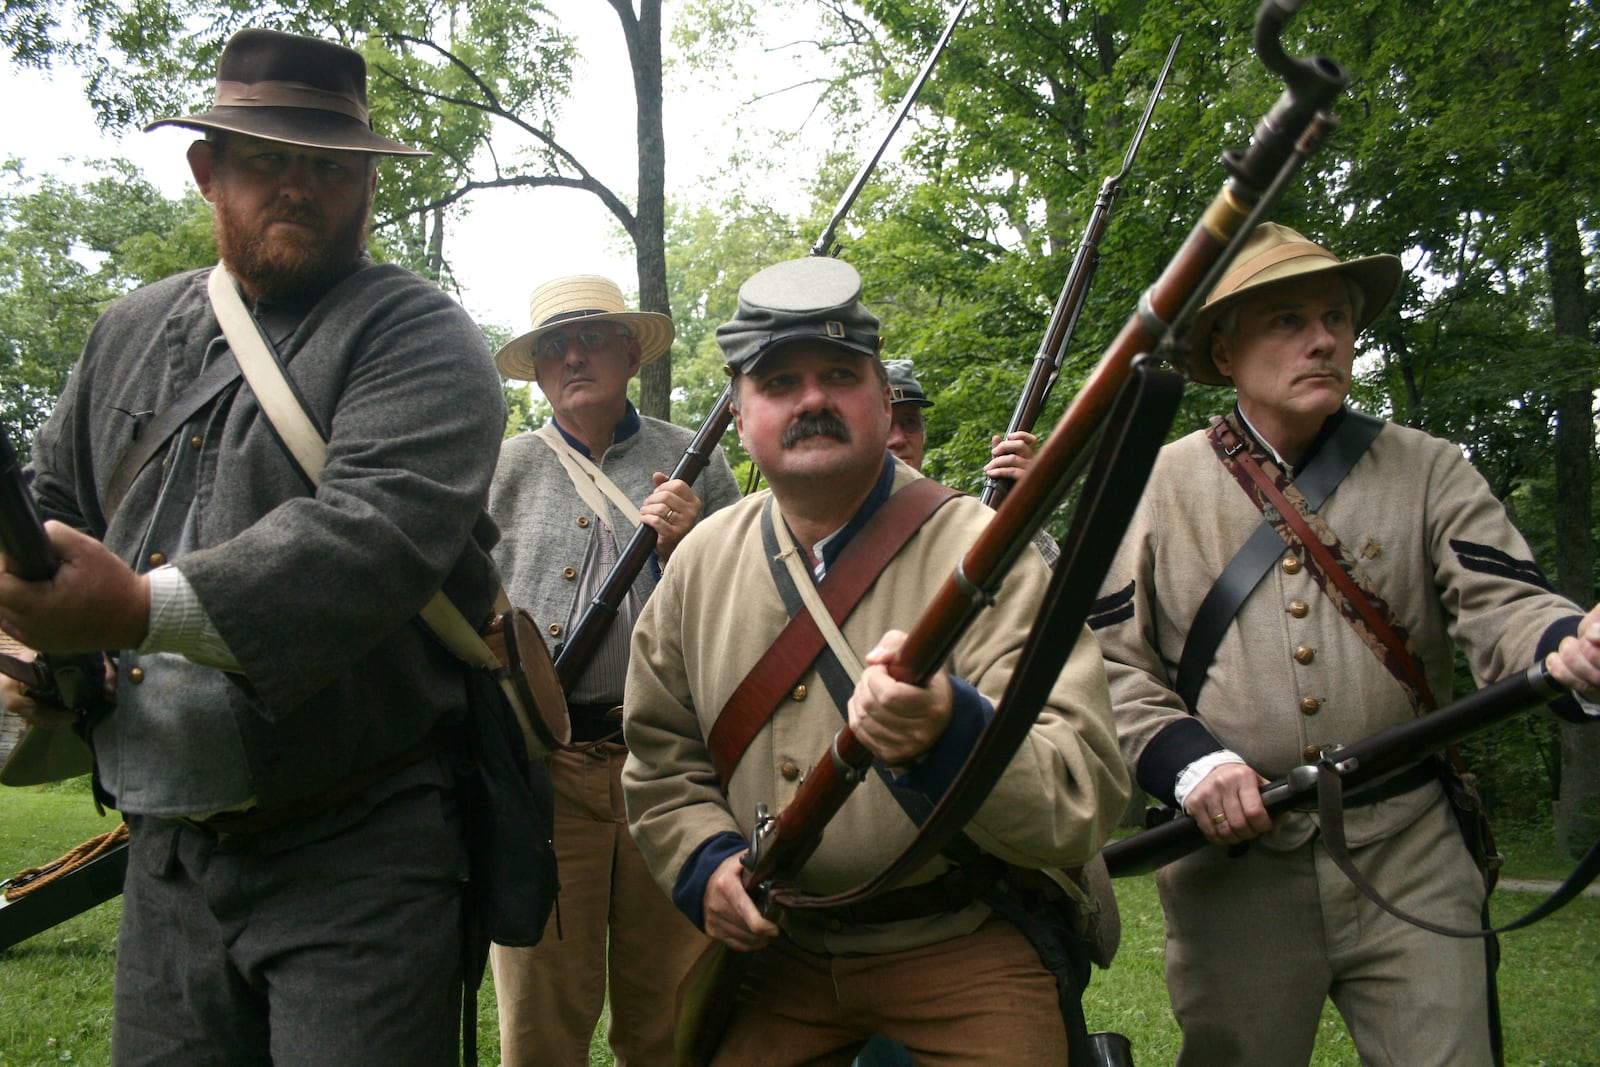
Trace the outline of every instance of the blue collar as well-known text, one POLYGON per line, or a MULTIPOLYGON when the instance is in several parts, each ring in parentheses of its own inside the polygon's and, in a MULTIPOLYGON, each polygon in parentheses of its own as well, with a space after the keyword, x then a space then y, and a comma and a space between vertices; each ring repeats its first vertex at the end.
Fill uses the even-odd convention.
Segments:
POLYGON ((871 518, 889 499, 892 494, 896 461, 886 450, 882 469, 872 491, 852 518, 839 530, 822 541, 821 546, 822 563, 830 570, 846 546, 871 518))
MULTIPOLYGON (((614 445, 626 440, 639 432, 642 425, 640 416, 631 401, 626 401, 625 414, 614 428, 610 444, 614 445)), ((593 455, 587 447, 564 430, 554 415, 552 415, 551 422, 569 445, 585 457, 593 460, 593 455)))

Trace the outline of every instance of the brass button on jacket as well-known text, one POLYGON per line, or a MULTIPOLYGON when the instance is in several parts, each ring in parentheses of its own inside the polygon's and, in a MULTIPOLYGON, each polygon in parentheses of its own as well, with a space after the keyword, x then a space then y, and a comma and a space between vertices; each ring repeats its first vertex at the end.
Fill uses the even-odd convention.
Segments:
POLYGON ((802 701, 806 699, 808 692, 806 685, 802 683, 795 686, 791 694, 792 699, 796 701, 802 701))
POLYGON ((138 667, 134 667, 127 673, 130 683, 136 685, 141 684, 144 678, 144 673, 142 668, 138 667))
POLYGON ((1316 654, 1315 650, 1311 646, 1301 645, 1295 649, 1293 656, 1296 661, 1303 665, 1308 665, 1314 661, 1316 654))
POLYGON ((1300 703, 1300 709, 1302 713, 1308 716, 1316 714, 1319 710, 1322 702, 1318 698, 1310 697, 1306 697, 1300 703))
POLYGON ((560 624, 552 623, 547 627, 547 631, 551 637, 557 637, 561 635, 562 631, 562 627, 560 624))
POLYGON ((780 773, 785 780, 792 782, 798 779, 800 772, 799 766, 793 760, 784 760, 780 765, 780 773))
POLYGON ((1304 762, 1308 763, 1314 763, 1320 758, 1321 752, 1321 746, 1317 745, 1308 745, 1303 750, 1302 754, 1304 762))
POLYGON ((1283 561, 1282 568, 1285 573, 1293 575, 1298 573, 1302 568, 1301 560, 1297 557, 1293 556, 1288 556, 1283 561))
POLYGON ((577 572, 575 568, 571 566, 567 566, 563 568, 561 573, 563 578, 570 581, 575 579, 577 572))
POLYGON ((1292 600, 1288 606, 1288 611, 1291 616, 1295 618, 1305 618, 1309 612, 1309 607, 1308 603, 1302 600, 1292 600))
POLYGON ((590 526, 591 522, 590 518, 585 515, 579 515, 576 520, 576 525, 580 528, 586 529, 590 526))
POLYGON ((190 446, 195 450, 198 451, 203 447, 203 437, 199 435, 192 435, 189 441, 190 446))
POLYGON ((154 552, 149 555, 148 560, 149 564, 153 567, 160 567, 166 562, 166 558, 164 554, 160 552, 154 552))

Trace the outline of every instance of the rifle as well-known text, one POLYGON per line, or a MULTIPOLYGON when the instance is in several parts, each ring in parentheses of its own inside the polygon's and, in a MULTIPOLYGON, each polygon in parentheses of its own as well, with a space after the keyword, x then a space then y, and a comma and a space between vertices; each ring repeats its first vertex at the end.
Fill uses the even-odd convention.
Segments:
MULTIPOLYGON (((1264 0, 1257 14, 1253 44, 1264 65, 1283 79, 1286 89, 1256 128, 1249 149, 1223 153, 1229 178, 1158 279, 1153 283, 1050 435, 1033 464, 914 625, 887 669, 899 680, 922 684, 937 670, 1065 494, 1091 438, 1108 423, 1107 414, 1128 383, 1138 382, 1153 350, 1173 361, 1185 359, 1180 342, 1186 327, 1256 223, 1275 202, 1291 177, 1319 146, 1335 119, 1326 109, 1350 79, 1344 68, 1328 58, 1290 59, 1281 48, 1280 33, 1302 0, 1264 0)), ((855 890, 829 896, 808 895, 789 886, 817 845, 826 826, 865 775, 874 757, 846 725, 812 768, 789 806, 775 817, 761 808, 740 879, 757 906, 831 908, 883 891, 936 856, 976 808, 1008 758, 986 759, 980 772, 971 758, 909 847, 882 872, 855 890)), ((686 981, 680 1006, 679 1063, 701 1063, 714 1050, 731 1011, 746 956, 725 951, 705 955, 686 981)), ((997 727, 1014 729, 1017 713, 1003 701, 976 744, 980 751, 997 727)))
MULTIPOLYGON (((569 692, 587 666, 606 631, 617 616, 620 605, 654 549, 658 538, 655 528, 641 523, 553 661, 562 689, 569 692)), ((903 100, 875 153, 865 162, 846 189, 824 231, 810 250, 812 256, 830 256, 837 250, 833 241, 835 230, 853 204, 915 100, 970 0, 960 0, 935 46, 903 100)), ((692 485, 709 460, 710 452, 733 419, 734 382, 730 381, 719 397, 671 476, 692 485)), ((754 487, 756 473, 753 469, 750 490, 754 487)))
MULTIPOLYGON (((1131 168, 1162 91, 1181 40, 1181 34, 1175 37, 1119 171, 1103 181, 1065 282, 1042 339, 1023 390, 1005 433, 1032 430, 1056 382, 1100 260, 1098 245, 1108 226, 1110 211, 1131 168)), ((998 507, 1014 480, 987 476, 979 500, 991 508, 998 507)))
MULTIPOLYGON (((27 581, 47 581, 56 571, 60 563, 45 533, 31 493, 22 474, 19 457, 6 431, 0 426, 0 551, 5 555, 10 572, 27 581)), ((24 684, 35 701, 59 705, 84 714, 105 705, 104 681, 105 671, 104 657, 98 653, 65 655, 40 654, 31 663, 0 652, 0 672, 24 684)))
MULTIPOLYGON (((1566 691, 1540 663, 1426 714, 1381 730, 1348 745, 1327 747, 1318 763, 1298 765, 1286 776, 1261 789, 1261 795, 1269 813, 1280 813, 1316 795, 1321 774, 1335 773, 1346 792, 1413 765, 1423 758, 1503 720, 1544 703, 1566 691)), ((1113 878, 1148 873, 1205 846, 1208 840, 1192 818, 1182 813, 1162 824, 1106 846, 1102 853, 1113 878)))

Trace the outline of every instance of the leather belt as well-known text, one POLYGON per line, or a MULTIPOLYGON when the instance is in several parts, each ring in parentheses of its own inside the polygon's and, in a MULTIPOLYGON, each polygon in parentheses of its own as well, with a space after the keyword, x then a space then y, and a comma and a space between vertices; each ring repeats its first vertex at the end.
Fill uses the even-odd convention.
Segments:
MULTIPOLYGON (((1343 806, 1347 810, 1366 806, 1402 795, 1439 781, 1439 776, 1434 764, 1425 761, 1370 787, 1342 796, 1343 806)), ((1290 810, 1314 813, 1318 811, 1317 797, 1313 794, 1306 801, 1292 806, 1290 810)))
POLYGON ((590 744, 608 741, 623 744, 620 702, 594 704, 568 704, 568 712, 571 723, 571 744, 590 744))
POLYGON ((824 909, 821 914, 845 923, 866 925, 921 918, 958 911, 970 905, 1007 874, 1008 866, 994 856, 984 855, 973 862, 954 868, 927 882, 892 890, 846 906, 824 909))
POLYGON ((364 790, 441 750, 441 738, 431 736, 422 742, 384 760, 360 769, 326 789, 310 796, 282 804, 221 813, 202 819, 175 817, 177 821, 191 828, 220 837, 251 836, 327 812, 351 799, 364 790))

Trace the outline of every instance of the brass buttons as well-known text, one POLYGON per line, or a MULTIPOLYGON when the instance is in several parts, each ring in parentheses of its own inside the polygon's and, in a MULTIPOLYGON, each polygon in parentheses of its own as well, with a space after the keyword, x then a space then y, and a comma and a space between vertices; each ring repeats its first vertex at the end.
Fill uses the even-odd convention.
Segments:
POLYGON ((1290 615, 1295 618, 1305 618, 1309 612, 1309 607, 1308 603, 1302 600, 1293 600, 1289 604, 1287 609, 1290 615))
POLYGON ((1308 763, 1314 763, 1320 758, 1321 752, 1321 746, 1317 745, 1308 745, 1303 749, 1302 754, 1304 762, 1308 763))
POLYGON ((793 760, 784 760, 780 765, 780 774, 787 781, 792 782, 798 779, 800 772, 799 766, 793 760))
POLYGON ((144 672, 142 668, 138 667, 133 667, 128 672, 128 678, 131 684, 137 685, 142 683, 144 679, 144 672))
POLYGON ((1314 661, 1316 654, 1315 650, 1311 646, 1301 645, 1296 648, 1293 654, 1293 658, 1299 663, 1303 665, 1308 665, 1314 661))
POLYGON ((154 552, 149 555, 148 560, 149 564, 153 567, 157 567, 161 566, 166 562, 166 558, 164 554, 160 552, 154 552))
POLYGON ((1322 702, 1318 698, 1310 697, 1306 697, 1300 703, 1300 711, 1305 715, 1309 716, 1314 715, 1319 711, 1322 702))
POLYGON ((802 701, 806 699, 808 692, 806 685, 802 683, 795 686, 791 694, 792 699, 796 701, 802 701))
POLYGON ((203 442, 203 437, 197 434, 190 437, 189 442, 192 449, 198 451, 202 448, 203 442))
POLYGON ((575 568, 571 566, 567 566, 562 569, 561 573, 563 578, 570 581, 575 579, 577 573, 575 568))
POLYGON ((587 529, 590 525, 591 521, 589 517, 585 515, 581 515, 576 518, 576 523, 579 528, 587 529))
POLYGON ((1291 555, 1285 558, 1282 564, 1282 568, 1285 573, 1293 575, 1299 573, 1302 568, 1302 564, 1299 558, 1291 555))
POLYGON ((563 629, 561 625, 556 623, 552 623, 547 628, 548 634, 553 637, 559 637, 561 634, 563 629))

